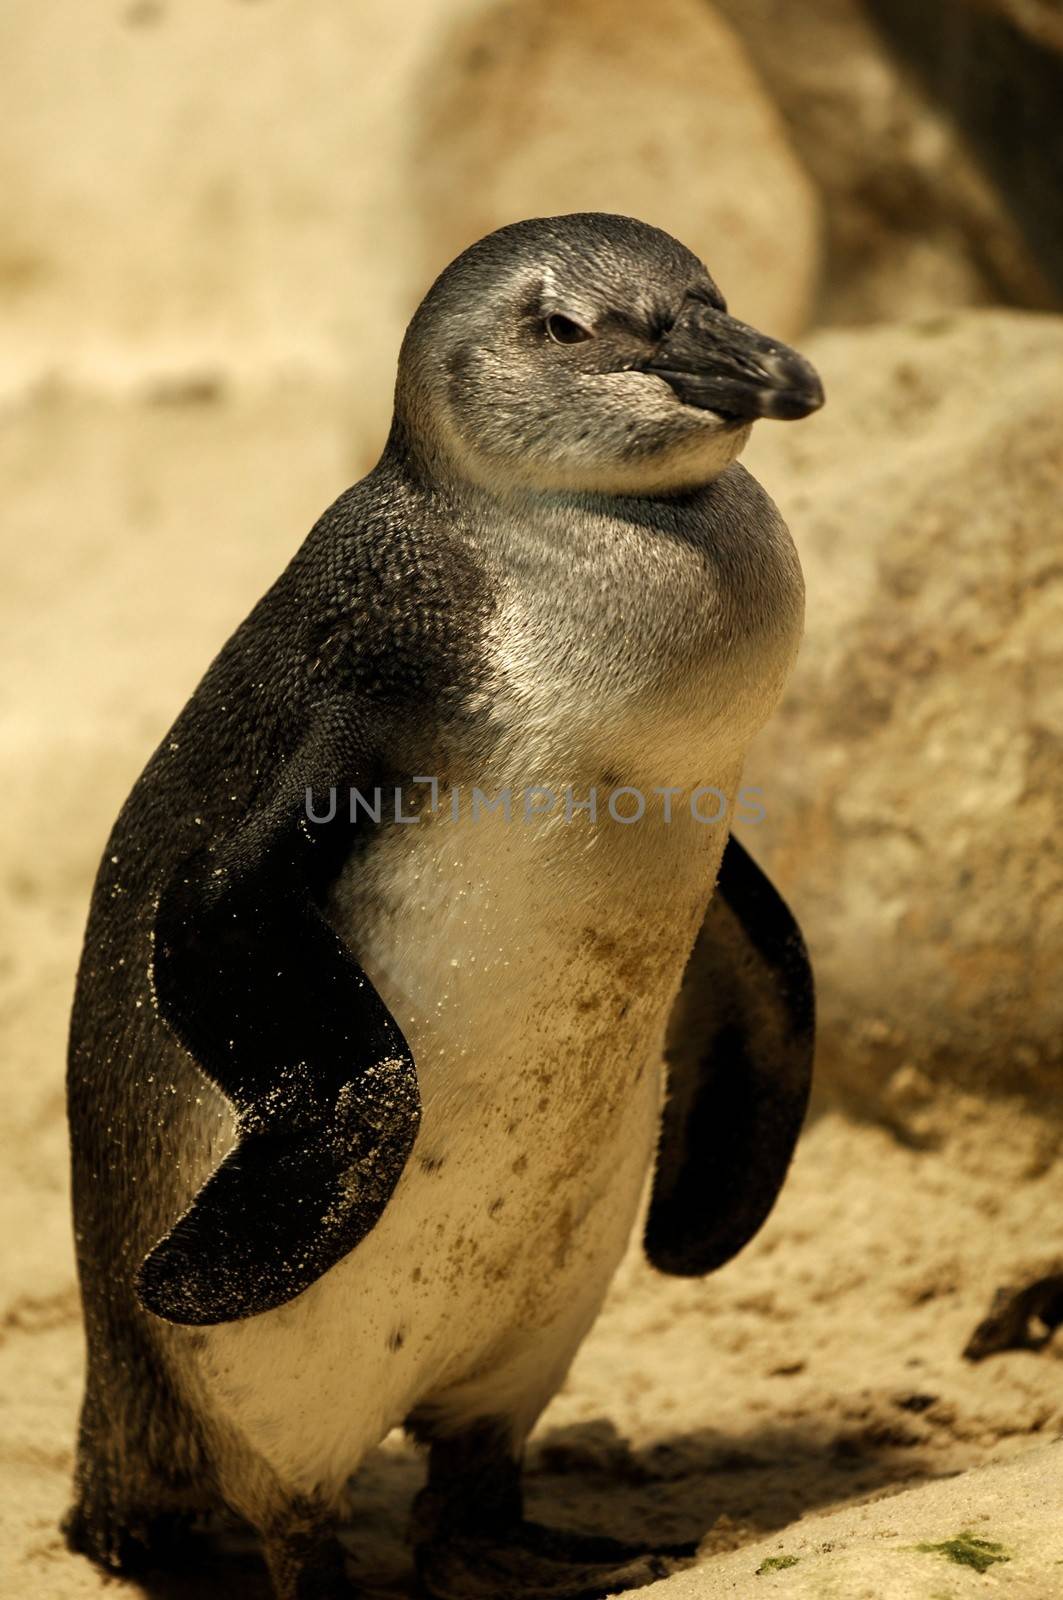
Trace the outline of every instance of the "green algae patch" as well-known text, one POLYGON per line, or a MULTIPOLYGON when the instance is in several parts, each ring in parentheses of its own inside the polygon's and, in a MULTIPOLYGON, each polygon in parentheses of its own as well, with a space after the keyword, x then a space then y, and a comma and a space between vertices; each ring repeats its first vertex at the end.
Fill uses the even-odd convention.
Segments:
POLYGON ((1002 1544, 976 1537, 969 1531, 964 1531, 954 1537, 939 1543, 924 1542, 913 1547, 917 1552, 938 1554, 956 1564, 969 1567, 983 1574, 994 1564, 1010 1561, 1011 1555, 1002 1544))
POLYGON ((770 1557, 765 1559, 756 1570, 755 1575, 760 1575, 793 1567, 797 1565, 800 1558, 793 1555, 784 1555, 777 1557, 770 1557))

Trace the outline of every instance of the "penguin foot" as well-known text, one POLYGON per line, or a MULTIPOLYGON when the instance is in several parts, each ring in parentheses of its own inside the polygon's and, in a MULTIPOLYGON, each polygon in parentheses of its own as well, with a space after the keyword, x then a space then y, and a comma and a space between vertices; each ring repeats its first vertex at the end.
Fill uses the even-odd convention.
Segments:
POLYGON ((695 1545, 676 1546, 652 1553, 613 1539, 569 1532, 523 1521, 494 1537, 459 1533, 418 1548, 417 1567, 421 1595, 433 1600, 497 1600, 501 1594, 516 1600, 603 1600, 607 1596, 634 1590, 672 1573, 678 1560, 694 1555, 695 1545))
POLYGON ((965 1359, 975 1362, 995 1353, 1015 1349, 1037 1351, 1047 1345, 1057 1327, 1063 1324, 1063 1273, 1051 1273, 1022 1288, 1003 1287, 996 1291, 988 1314, 976 1327, 963 1352, 965 1359))
POLYGON ((108 1504, 99 1504, 84 1498, 74 1504, 63 1519, 60 1530, 70 1551, 87 1557, 110 1573, 123 1576, 133 1576, 155 1568, 171 1568, 182 1564, 189 1521, 188 1516, 119 1510, 108 1504))
POLYGON ((296 1531, 274 1532, 263 1535, 263 1549, 276 1600, 355 1600, 356 1592, 346 1574, 344 1549, 335 1536, 309 1529, 296 1531))
POLYGON ((489 1419, 456 1436, 432 1441, 428 1482, 415 1499, 411 1529, 421 1595, 433 1600, 584 1600, 593 1600, 638 1588, 671 1573, 675 1564, 696 1554, 695 1544, 678 1545, 651 1551, 610 1538, 557 1529, 524 1520, 520 1465, 508 1443, 509 1429, 489 1419))

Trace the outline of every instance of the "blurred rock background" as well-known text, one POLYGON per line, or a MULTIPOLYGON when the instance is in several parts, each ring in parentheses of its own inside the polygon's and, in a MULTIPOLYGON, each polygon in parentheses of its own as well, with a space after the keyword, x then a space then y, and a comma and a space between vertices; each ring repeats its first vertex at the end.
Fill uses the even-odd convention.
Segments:
MULTIPOLYGON (((583 208, 625 211, 667 228, 703 255, 737 315, 799 342, 825 375, 829 404, 799 429, 760 424, 745 460, 777 498, 801 551, 809 591, 806 644, 786 702, 752 754, 747 780, 764 786, 768 820, 745 840, 772 871, 803 921, 820 979, 819 1115, 772 1230, 720 1280, 661 1312, 734 1362, 744 1411, 781 1411, 766 1353, 762 1389, 745 1388, 748 1349, 768 1347, 785 1304, 793 1437, 801 1436, 791 1480, 780 1466, 794 1439, 763 1435, 745 1497, 729 1501, 713 1549, 743 1544, 780 1524, 761 1506, 784 1503, 793 1517, 896 1481, 971 1467, 1060 1423, 1053 1353, 1003 1356, 961 1383, 954 1366, 965 1328, 999 1284, 1042 1270, 1063 1249, 1058 1144, 1063 1113, 1063 868, 1058 843, 1063 771, 1063 16, 1057 0, 107 0, 85 9, 14 0, 0 8, 0 949, 7 1181, 0 1196, 10 1289, 1 1325, 9 1436, 33 1539, 5 1593, 96 1594, 92 1572, 57 1551, 78 1375, 78 1329, 66 1213, 63 1048, 72 979, 93 871, 113 816, 139 769, 226 634, 286 561, 322 507, 376 459, 390 411, 394 361, 404 324, 432 277, 465 243, 518 216, 583 208), (891 1351, 916 1336, 948 1399, 897 1442, 898 1380, 876 1331, 889 1324, 891 1351), (884 1468, 848 1485, 837 1475, 837 1439, 884 1468), (820 1453, 801 1431, 808 1416, 842 1418, 820 1453), (806 1297, 830 1304, 833 1327, 804 1318, 806 1297), (822 1234, 818 1171, 836 1207, 822 1234), (863 1327, 848 1358, 838 1324, 863 1327)), ((634 1266, 578 1368, 560 1416, 574 1425, 607 1409, 627 1437, 658 1432, 666 1400, 640 1354, 646 1399, 604 1382, 621 1333, 660 1292, 634 1266)))

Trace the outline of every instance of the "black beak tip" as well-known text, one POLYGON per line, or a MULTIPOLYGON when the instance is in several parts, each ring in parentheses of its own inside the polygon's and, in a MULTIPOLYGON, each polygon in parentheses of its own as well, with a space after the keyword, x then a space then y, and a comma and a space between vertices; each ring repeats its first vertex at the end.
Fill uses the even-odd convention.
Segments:
POLYGON ((796 420, 804 418, 822 407, 825 397, 821 382, 817 378, 812 382, 804 382, 798 387, 769 391, 764 396, 764 416, 776 420, 796 420))
POLYGON ((796 420, 806 417, 823 405, 825 397, 821 380, 810 364, 794 352, 785 352, 789 359, 777 359, 769 365, 765 364, 774 381, 760 393, 762 412, 765 417, 778 420, 796 420))

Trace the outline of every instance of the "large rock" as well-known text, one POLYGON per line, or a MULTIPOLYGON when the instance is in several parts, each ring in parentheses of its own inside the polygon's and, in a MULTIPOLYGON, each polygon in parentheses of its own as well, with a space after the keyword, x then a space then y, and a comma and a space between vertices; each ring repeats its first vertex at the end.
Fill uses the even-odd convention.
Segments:
MULTIPOLYGON (((784 116, 792 144, 822 192, 826 221, 826 275, 820 311, 824 321, 848 323, 905 318, 958 307, 1007 302, 1029 307, 1057 307, 1063 286, 1050 280, 1008 207, 1022 174, 1014 172, 1010 186, 996 187, 970 149, 957 120, 960 103, 971 90, 972 72, 984 77, 988 64, 947 46, 944 12, 959 26, 958 8, 918 5, 915 0, 814 0, 798 7, 789 0, 717 0, 717 5, 737 29, 784 116), (943 46, 939 72, 928 80, 901 63, 872 17, 885 27, 899 8, 909 13, 912 33, 943 46), (952 105, 941 99, 946 87, 953 88, 952 105)), ((1028 164, 1037 157, 1035 130, 1011 118, 1025 132, 1028 164)), ((1010 99, 1005 85, 998 95, 997 125, 1000 130, 999 103, 1010 99)))
POLYGON ((643 1592, 646 1600, 656 1591, 660 1600, 721 1600, 747 1596, 784 1596, 791 1600, 913 1600, 916 1596, 954 1600, 1000 1589, 1014 1600, 1046 1600, 1059 1591, 1058 1506, 1063 1487, 1063 1447, 1058 1442, 1041 1446, 1006 1464, 991 1464, 943 1481, 926 1483, 869 1504, 808 1514, 786 1531, 651 1586, 643 1592))
POLYGON ((0 57, 5 63, 3 180, 0 184, 0 333, 5 353, 5 386, 55 371, 94 388, 135 381, 143 371, 220 369, 239 378, 264 373, 354 373, 356 439, 377 442, 387 424, 397 342, 422 285, 408 274, 408 208, 393 178, 401 163, 411 76, 437 22, 436 0, 407 0, 399 27, 391 0, 319 0, 305 8, 267 4, 171 5, 168 0, 124 0, 120 4, 48 10, 22 2, 0 7, 0 57))
POLYGON ((1063 54, 1063 9, 1058 0, 972 0, 976 4, 990 12, 997 13, 1039 43, 1063 54))
POLYGON ((789 147, 780 121, 731 28, 699 0, 520 0, 480 6, 445 36, 430 62, 413 149, 413 183, 423 213, 425 267, 437 271, 459 250, 489 230, 517 217, 583 210, 609 210, 634 215, 674 233, 704 258, 740 316, 786 336, 795 335, 807 320, 818 275, 818 208, 812 186, 789 147))
POLYGON ((748 838, 789 891, 810 937, 820 986, 822 1080, 917 1139, 944 1137, 950 1117, 975 1111, 966 1094, 992 1089, 1028 1094, 1042 1111, 1063 1112, 1063 858, 1058 845, 1063 774, 1063 576, 1059 541, 1063 469, 1063 423, 1058 404, 1063 355, 1063 320, 1001 311, 880 329, 823 334, 811 347, 830 401, 822 414, 794 429, 759 426, 747 462, 779 500, 799 546, 809 589, 806 639, 791 690, 752 753, 746 779, 764 786, 769 819, 748 838), (941 1081, 964 1093, 943 1110, 937 1087, 941 1081))
MULTIPOLYGON (((1045 14, 1042 7, 1019 0, 961 0, 954 4, 927 6, 924 0, 863 0, 907 78, 917 81, 949 126, 957 130, 1019 229, 1039 267, 1054 287, 1057 307, 1063 294, 1063 235, 1058 222, 1058 200, 1063 159, 1063 124, 1058 113, 1063 100, 1063 56, 1047 47, 1043 31, 1032 25, 1045 14)), ((1063 12, 1057 7, 1057 35, 1063 24, 1063 12)))

